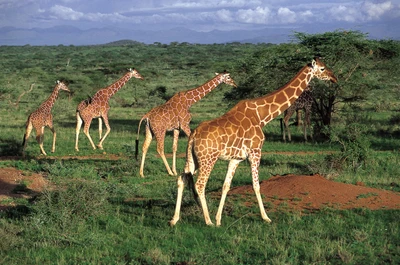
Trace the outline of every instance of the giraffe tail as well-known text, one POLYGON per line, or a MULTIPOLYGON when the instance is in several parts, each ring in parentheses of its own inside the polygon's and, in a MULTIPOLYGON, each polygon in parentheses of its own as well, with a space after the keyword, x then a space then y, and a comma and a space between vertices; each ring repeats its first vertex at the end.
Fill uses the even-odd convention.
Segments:
POLYGON ((135 159, 138 160, 139 146, 139 140, 140 130, 141 124, 143 120, 146 117, 143 117, 140 121, 138 127, 137 137, 135 141, 135 159))
POLYGON ((190 172, 186 173, 182 173, 181 177, 185 185, 187 184, 189 188, 192 192, 195 200, 197 204, 198 205, 200 206, 198 194, 197 194, 194 183, 193 174, 190 172))

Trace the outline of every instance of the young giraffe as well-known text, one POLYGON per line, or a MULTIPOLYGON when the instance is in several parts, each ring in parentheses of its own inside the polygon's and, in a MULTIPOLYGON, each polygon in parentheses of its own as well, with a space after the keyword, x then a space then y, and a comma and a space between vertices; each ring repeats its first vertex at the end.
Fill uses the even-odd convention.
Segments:
POLYGON ((311 123, 310 118, 312 108, 313 100, 312 92, 309 90, 305 90, 299 97, 288 109, 284 111, 284 117, 282 121, 283 123, 282 125, 283 139, 286 143, 286 130, 288 135, 288 140, 291 141, 291 136, 289 126, 289 120, 292 115, 296 112, 297 121, 298 127, 300 122, 299 114, 299 110, 304 109, 304 117, 303 128, 304 138, 307 142, 307 127, 310 130, 311 123))
POLYGON ((47 155, 43 147, 44 133, 44 129, 47 125, 53 133, 53 141, 51 153, 55 152, 56 136, 56 132, 53 125, 53 117, 51 111, 58 96, 59 90, 64 90, 70 92, 69 88, 67 86, 64 82, 57 81, 52 93, 47 100, 44 101, 39 107, 39 108, 30 114, 26 123, 26 131, 23 140, 23 155, 25 155, 25 151, 27 144, 28 139, 33 128, 35 128, 36 132, 36 139, 39 145, 42 154, 46 156, 47 155))
POLYGON ((169 175, 177 175, 176 168, 176 154, 178 143, 179 130, 182 129, 189 138, 191 131, 189 125, 191 119, 191 115, 189 111, 190 107, 219 85, 219 84, 224 83, 232 86, 237 87, 233 79, 231 78, 229 73, 224 72, 220 74, 216 73, 215 77, 199 87, 183 92, 179 92, 165 103, 152 109, 146 114, 142 118, 139 123, 136 144, 136 149, 135 154, 137 160, 140 128, 142 121, 146 120, 146 135, 142 150, 142 157, 140 169, 140 176, 144 178, 144 166, 146 154, 152 140, 152 133, 155 137, 157 142, 157 151, 164 163, 169 175), (166 159, 164 152, 164 140, 166 132, 173 130, 173 151, 172 172, 166 159))
POLYGON ((193 174, 198 167, 198 177, 192 191, 199 196, 206 224, 213 225, 210 218, 205 197, 205 187, 214 165, 218 159, 229 160, 229 165, 222 191, 221 199, 216 216, 216 225, 221 226, 221 217, 225 199, 238 164, 247 158, 251 165, 253 188, 256 195, 262 218, 267 222, 271 222, 265 211, 260 193, 258 170, 261 157, 261 151, 265 137, 262 128, 291 105, 307 87, 313 77, 323 80, 338 82, 332 71, 328 69, 323 62, 316 58, 311 63, 304 66, 291 81, 279 89, 265 96, 253 99, 242 100, 234 107, 224 115, 211 121, 202 122, 191 134, 188 141, 187 158, 184 173, 178 177, 177 183, 178 189, 175 213, 169 224, 173 226, 179 220, 184 182, 193 183, 193 174))
POLYGON ((80 128, 84 122, 84 134, 87 136, 94 150, 96 148, 90 135, 89 132, 90 125, 93 118, 99 118, 99 133, 100 137, 99 144, 96 146, 100 149, 103 149, 103 143, 106 138, 110 132, 110 128, 108 118, 108 112, 110 108, 109 103, 109 99, 120 89, 133 77, 139 79, 144 79, 136 69, 129 69, 129 71, 121 78, 114 83, 109 86, 105 88, 101 89, 97 92, 89 99, 84 100, 78 104, 76 112, 77 123, 76 130, 76 139, 75 150, 79 152, 78 144, 80 128), (107 129, 103 138, 102 136, 102 125, 101 118, 103 120, 107 129))

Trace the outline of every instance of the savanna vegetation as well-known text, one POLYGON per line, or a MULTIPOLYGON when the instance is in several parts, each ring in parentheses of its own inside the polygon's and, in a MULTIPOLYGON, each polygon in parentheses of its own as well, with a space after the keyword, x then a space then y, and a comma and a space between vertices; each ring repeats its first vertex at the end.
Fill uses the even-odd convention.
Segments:
MULTIPOLYGON (((143 114, 171 97, 174 93, 201 85, 214 76, 215 72, 228 71, 239 86, 235 88, 221 85, 192 107, 192 129, 202 121, 220 116, 241 99, 264 95, 283 85, 315 56, 320 56, 340 80, 336 85, 314 80, 310 85, 315 99, 312 121, 314 138, 304 143, 301 130, 292 129, 292 142, 286 144, 282 140, 279 117, 264 128, 266 139, 260 170, 260 179, 265 180, 275 175, 294 174, 320 174, 333 181, 352 183, 361 182, 370 187, 400 192, 400 88, 400 43, 392 40, 369 40, 365 34, 355 31, 337 31, 321 34, 294 33, 294 42, 277 45, 236 43, 205 45, 178 43, 145 45, 134 41, 95 46, 1 46, 0 97, 0 167, 11 167, 23 170, 24 174, 41 173, 52 185, 32 199, 15 199, 16 206, 0 212, 0 263, 5 264, 385 264, 400 264, 400 210, 373 210, 364 209, 338 210, 327 207, 317 212, 295 212, 273 208, 264 197, 265 208, 273 223, 263 223, 256 203, 249 207, 240 197, 228 197, 220 228, 206 227, 201 210, 196 204, 189 191, 185 191, 180 221, 174 228, 167 225, 174 212, 176 193, 176 178, 168 176, 160 158, 156 156, 155 140, 151 145, 146 162, 144 179, 139 177, 139 162, 134 160, 134 146, 138 123, 143 114), (93 150, 84 134, 80 134, 80 152, 74 151, 77 104, 101 88, 113 83, 132 67, 136 68, 146 80, 131 79, 110 101, 111 109, 109 115, 111 132, 104 144, 104 150, 93 150), (61 91, 53 109, 54 122, 57 133, 56 153, 51 154, 51 132, 45 128, 45 149, 50 156, 42 157, 33 135, 29 140, 26 157, 20 155, 27 116, 49 96, 57 79, 67 81, 72 94, 61 91)), ((226 162, 218 161, 206 187, 210 212, 214 217, 219 201, 218 193, 221 189, 227 166, 226 162)), ((243 161, 236 172, 232 186, 251 185, 249 164, 243 161)), ((182 134, 179 141, 178 153, 185 153, 187 138, 182 134)), ((92 140, 98 142, 97 123, 94 119, 91 129, 92 140)), ((166 154, 171 152, 172 138, 170 134, 166 137, 166 154)), ((177 162, 177 169, 183 171, 185 159, 181 156, 177 162)))

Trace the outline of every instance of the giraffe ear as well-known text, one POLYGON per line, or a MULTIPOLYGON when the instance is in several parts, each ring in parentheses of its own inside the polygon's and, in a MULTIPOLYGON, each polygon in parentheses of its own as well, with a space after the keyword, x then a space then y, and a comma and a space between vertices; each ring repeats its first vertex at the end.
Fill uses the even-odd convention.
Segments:
POLYGON ((58 80, 55 82, 58 84, 60 84, 60 81, 58 80))
POLYGON ((215 74, 216 76, 220 74, 216 72, 215 74))
POLYGON ((314 68, 316 65, 316 60, 314 58, 312 61, 312 67, 314 68))

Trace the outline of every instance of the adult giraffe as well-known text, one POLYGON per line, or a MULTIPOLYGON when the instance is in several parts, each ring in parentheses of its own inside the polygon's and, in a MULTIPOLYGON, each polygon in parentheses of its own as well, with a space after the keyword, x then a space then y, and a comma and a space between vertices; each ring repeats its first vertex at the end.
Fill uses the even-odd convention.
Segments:
POLYGON ((310 131, 311 122, 310 117, 312 109, 313 99, 312 92, 309 90, 305 90, 293 104, 289 108, 284 111, 284 118, 280 121, 282 121, 281 128, 283 135, 283 139, 286 143, 286 131, 288 136, 288 140, 291 141, 291 135, 289 127, 289 120, 292 115, 296 112, 297 121, 297 125, 300 126, 299 110, 304 110, 303 132, 305 141, 307 141, 307 127, 310 131))
POLYGON ((106 138, 110 132, 110 128, 108 118, 108 112, 110 108, 109 103, 109 99, 117 92, 133 77, 139 79, 144 79, 136 69, 129 69, 127 73, 121 78, 114 83, 109 86, 102 89, 95 93, 91 98, 84 100, 78 104, 76 112, 77 123, 76 130, 76 139, 75 150, 79 152, 78 144, 80 128, 84 122, 84 134, 87 136, 94 150, 96 148, 89 133, 89 129, 93 118, 99 118, 99 134, 100 138, 99 143, 97 146, 99 149, 103 149, 103 143, 106 138), (103 138, 102 136, 102 124, 101 119, 103 119, 107 130, 103 138))
POLYGON ((203 122, 193 131, 188 140, 187 157, 184 173, 178 177, 177 183, 178 189, 175 213, 169 224, 173 226, 179 220, 184 182, 193 183, 193 174, 198 168, 198 175, 197 180, 193 188, 193 193, 197 192, 203 212, 206 224, 213 225, 210 218, 205 197, 205 187, 214 165, 218 159, 229 160, 229 165, 222 191, 221 199, 216 216, 216 225, 221 226, 221 217, 225 199, 238 164, 248 158, 251 165, 253 188, 256 195, 262 218, 267 222, 271 222, 265 211, 260 193, 258 172, 261 156, 261 151, 265 137, 262 128, 291 105, 307 87, 313 77, 323 80, 330 80, 336 84, 337 80, 332 71, 328 69, 323 62, 316 58, 311 63, 303 67, 291 81, 279 89, 265 96, 253 99, 242 100, 223 116, 210 121, 203 122))
POLYGON ((140 128, 143 119, 146 121, 146 135, 142 150, 142 156, 140 170, 140 176, 144 178, 144 166, 146 154, 152 140, 153 133, 157 142, 157 152, 161 157, 167 170, 169 175, 177 175, 176 168, 176 153, 178 144, 179 130, 182 129, 189 138, 191 131, 189 125, 191 119, 191 115, 189 111, 190 107, 219 85, 219 84, 224 83, 236 87, 238 87, 228 72, 220 73, 216 73, 216 76, 202 85, 193 89, 186 91, 177 93, 165 103, 152 109, 142 117, 139 123, 138 130, 135 155, 137 160, 140 128), (166 131, 170 131, 173 130, 173 153, 172 172, 166 159, 164 152, 164 142, 166 131))
POLYGON ((39 107, 39 108, 30 114, 26 123, 26 131, 23 140, 23 149, 22 154, 25 155, 25 151, 27 144, 28 139, 33 128, 35 128, 36 132, 36 139, 39 145, 42 154, 46 156, 47 155, 43 147, 44 133, 44 129, 47 125, 53 133, 53 142, 51 152, 55 152, 56 136, 56 132, 53 125, 53 117, 51 111, 58 96, 59 91, 62 90, 69 92, 70 91, 66 84, 57 80, 54 88, 52 93, 47 100, 44 101, 39 107))

